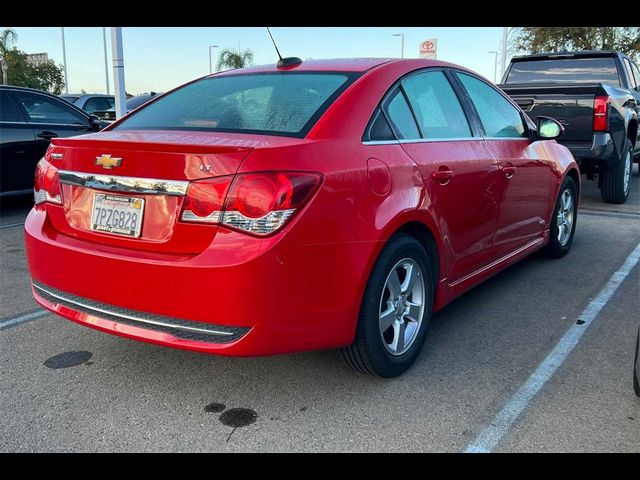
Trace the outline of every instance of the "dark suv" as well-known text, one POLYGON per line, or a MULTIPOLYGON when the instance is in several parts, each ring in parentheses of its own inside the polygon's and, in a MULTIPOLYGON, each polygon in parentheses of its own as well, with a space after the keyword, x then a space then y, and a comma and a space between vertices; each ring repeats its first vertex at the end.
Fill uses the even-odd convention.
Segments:
POLYGON ((66 101, 48 93, 28 88, 0 85, 0 196, 16 195, 32 193, 36 165, 43 156, 52 138, 73 136, 100 130, 107 125, 98 119, 66 101))

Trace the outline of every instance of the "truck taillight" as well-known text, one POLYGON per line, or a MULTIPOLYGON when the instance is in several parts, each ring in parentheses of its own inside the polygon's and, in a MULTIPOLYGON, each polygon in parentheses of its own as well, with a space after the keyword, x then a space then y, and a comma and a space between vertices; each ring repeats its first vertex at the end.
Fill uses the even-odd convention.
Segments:
POLYGON ((266 172, 239 174, 231 183, 231 177, 224 177, 191 183, 188 188, 181 220, 187 222, 200 222, 220 224, 255 235, 267 235, 275 232, 284 226, 291 217, 305 205, 320 184, 322 175, 316 173, 298 172, 266 172))
POLYGON ((596 96, 594 102, 593 131, 608 131, 608 111, 611 100, 610 96, 596 96))
POLYGON ((34 202, 36 206, 46 201, 47 202, 55 204, 61 204, 61 188, 58 173, 58 169, 52 165, 44 158, 43 158, 37 163, 34 181, 34 202))

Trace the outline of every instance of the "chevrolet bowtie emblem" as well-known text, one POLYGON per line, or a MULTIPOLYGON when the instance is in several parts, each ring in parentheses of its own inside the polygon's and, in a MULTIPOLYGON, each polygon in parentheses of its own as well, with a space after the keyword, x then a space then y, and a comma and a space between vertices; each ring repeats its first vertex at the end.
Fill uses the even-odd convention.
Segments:
POLYGON ((101 166, 106 169, 111 169, 120 165, 122 161, 122 158, 115 158, 108 154, 103 154, 100 156, 96 157, 96 161, 95 164, 101 166))

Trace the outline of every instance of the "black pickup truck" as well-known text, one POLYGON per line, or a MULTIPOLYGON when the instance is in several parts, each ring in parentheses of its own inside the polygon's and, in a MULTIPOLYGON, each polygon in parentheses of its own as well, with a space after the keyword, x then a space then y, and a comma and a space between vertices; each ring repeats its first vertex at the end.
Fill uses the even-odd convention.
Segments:
POLYGON ((597 176, 602 199, 610 203, 624 203, 629 196, 632 161, 640 159, 640 139, 638 125, 640 113, 640 69, 630 58, 620 52, 606 51, 583 51, 570 53, 539 54, 513 57, 499 87, 512 97, 534 122, 537 116, 549 116, 558 120, 565 128, 565 132, 558 142, 569 148, 579 164, 582 172, 591 181, 597 176))

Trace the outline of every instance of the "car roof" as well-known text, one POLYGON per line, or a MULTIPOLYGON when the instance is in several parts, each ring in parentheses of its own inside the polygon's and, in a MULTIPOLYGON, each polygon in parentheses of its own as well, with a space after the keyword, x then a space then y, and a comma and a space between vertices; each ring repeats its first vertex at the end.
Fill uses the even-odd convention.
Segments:
MULTIPOLYGON (((315 59, 303 60, 300 64, 290 67, 278 69, 276 63, 248 67, 241 69, 242 73, 274 72, 277 71, 288 71, 292 70, 299 71, 324 71, 357 72, 363 72, 385 63, 395 60, 391 58, 340 58, 336 59, 315 59)), ((239 69, 229 70, 217 73, 221 74, 238 73, 239 69)))
POLYGON ((45 91, 32 88, 19 86, 11 85, 0 85, 0 89, 15 90, 38 93, 52 96, 57 97, 56 95, 50 93, 45 91))
POLYGON ((59 96, 66 96, 83 97, 87 96, 98 97, 111 97, 115 96, 112 94, 92 93, 66 93, 59 96))
POLYGON ((302 72, 319 72, 323 71, 332 72, 351 72, 358 73, 365 72, 380 66, 403 64, 421 67, 441 66, 462 68, 446 62, 428 59, 404 58, 340 58, 338 59, 317 59, 305 60, 301 63, 290 67, 278 68, 276 63, 229 70, 212 74, 217 76, 222 75, 229 75, 291 71, 302 72))

